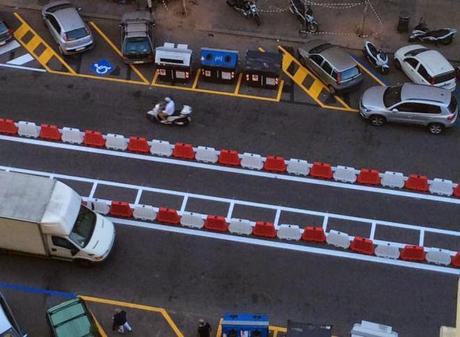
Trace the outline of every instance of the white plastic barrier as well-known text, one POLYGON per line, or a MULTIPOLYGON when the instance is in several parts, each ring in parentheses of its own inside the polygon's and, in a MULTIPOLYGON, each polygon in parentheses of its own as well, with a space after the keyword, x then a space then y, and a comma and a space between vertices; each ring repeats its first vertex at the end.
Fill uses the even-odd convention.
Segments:
POLYGON ((33 122, 19 121, 17 124, 19 136, 23 136, 33 138, 38 138, 40 133, 40 126, 38 126, 34 123, 33 122))
POLYGON ((309 174, 310 169, 310 165, 308 161, 296 159, 291 159, 287 161, 287 172, 290 174, 306 176, 309 174))
POLYGON ((430 183, 429 187, 429 191, 434 194, 442 195, 447 196, 451 196, 453 193, 454 187, 454 183, 450 180, 442 179, 438 178, 434 178, 434 180, 430 183))
POLYGON ((197 161, 205 162, 210 163, 215 163, 219 160, 218 159, 219 152, 214 149, 214 148, 210 147, 198 146, 196 149, 195 157, 197 161))
POLYGON ((68 143, 77 144, 81 144, 83 141, 84 137, 84 133, 79 130, 80 129, 64 127, 62 130, 62 141, 68 143))
POLYGON ((109 201, 96 199, 89 199, 87 202, 87 206, 91 209, 98 213, 105 215, 109 213, 110 209, 110 205, 111 203, 109 201))
POLYGON ((174 146, 167 141, 157 140, 155 140, 155 139, 151 141, 150 148, 150 152, 152 155, 156 155, 161 156, 170 157, 172 154, 174 146))
POLYGON ((234 234, 250 235, 252 232, 254 223, 248 220, 242 219, 230 219, 229 226, 229 231, 234 234))
POLYGON ((439 265, 443 265, 448 266, 451 262, 451 256, 449 252, 449 251, 438 248, 426 248, 426 258, 427 262, 439 265))
POLYGON ((350 245, 351 242, 350 237, 348 234, 333 230, 332 230, 327 234, 326 239, 327 243, 341 248, 348 249, 350 245))
POLYGON ((247 168, 251 169, 260 170, 262 169, 264 164, 265 158, 258 154, 245 153, 241 155, 241 165, 243 168, 247 168))
POLYGON ((356 169, 351 167, 341 166, 340 165, 335 168, 333 175, 334 180, 348 183, 352 183, 356 182, 357 178, 357 171, 356 169))
POLYGON ((400 250, 398 246, 390 243, 381 243, 383 244, 378 244, 375 249, 375 255, 380 257, 392 259, 398 259, 400 255, 400 250))
POLYGON ((106 138, 106 148, 125 151, 127 149, 128 145, 128 139, 121 135, 115 134, 107 134, 105 138, 106 138))
POLYGON ((200 214, 189 212, 184 212, 181 217, 180 222, 181 225, 183 226, 200 229, 203 228, 205 220, 205 216, 200 214))
POLYGON ((156 218, 159 209, 152 206, 146 205, 134 205, 133 216, 136 219, 146 220, 150 221, 154 221, 156 218))
POLYGON ((278 228, 277 232, 277 236, 279 239, 292 240, 299 241, 302 235, 302 232, 299 227, 298 225, 281 224, 278 228))
POLYGON ((387 171, 381 175, 381 182, 382 186, 386 187, 397 188, 404 188, 405 178, 403 174, 398 172, 387 171))
POLYGON ((382 324, 372 322, 363 320, 361 323, 355 323, 350 333, 352 337, 398 337, 398 332, 393 331, 392 327, 382 324))

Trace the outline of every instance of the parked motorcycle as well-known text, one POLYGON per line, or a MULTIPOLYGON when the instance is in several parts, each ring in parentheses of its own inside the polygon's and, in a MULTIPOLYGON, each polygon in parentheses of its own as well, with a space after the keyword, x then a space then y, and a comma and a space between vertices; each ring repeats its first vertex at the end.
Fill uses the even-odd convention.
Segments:
POLYGON ((434 30, 429 30, 422 16, 417 26, 415 26, 409 37, 409 42, 414 42, 418 41, 423 42, 427 42, 440 43, 446 45, 451 44, 458 30, 451 28, 445 28, 434 30))
POLYGON ((363 54, 368 61, 370 63, 382 74, 387 74, 390 70, 389 62, 389 58, 387 54, 383 50, 377 49, 375 45, 369 41, 365 41, 363 50, 363 54))
POLYGON ((289 9, 291 13, 295 15, 302 24, 304 28, 301 32, 311 33, 315 33, 318 31, 319 25, 313 15, 313 11, 310 5, 306 5, 305 0, 290 0, 289 9))
POLYGON ((187 105, 183 105, 182 110, 176 110, 174 114, 164 119, 159 116, 159 113, 163 111, 165 107, 164 102, 160 102, 155 105, 154 108, 146 113, 146 116, 149 120, 161 123, 161 124, 183 126, 188 125, 191 121, 192 108, 187 105))
POLYGON ((256 0, 226 0, 226 3, 231 7, 247 18, 254 18, 255 21, 258 26, 261 24, 261 20, 259 15, 259 11, 256 5, 256 0))

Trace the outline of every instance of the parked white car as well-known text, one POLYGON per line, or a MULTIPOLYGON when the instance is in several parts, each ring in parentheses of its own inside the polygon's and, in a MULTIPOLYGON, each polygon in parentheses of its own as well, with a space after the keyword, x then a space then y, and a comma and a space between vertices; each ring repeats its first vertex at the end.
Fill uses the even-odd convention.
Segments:
POLYGON ((435 50, 429 49, 421 45, 408 45, 397 50, 394 55, 394 59, 395 67, 402 70, 414 83, 434 86, 454 91, 456 87, 456 76, 454 68, 442 54, 435 50))

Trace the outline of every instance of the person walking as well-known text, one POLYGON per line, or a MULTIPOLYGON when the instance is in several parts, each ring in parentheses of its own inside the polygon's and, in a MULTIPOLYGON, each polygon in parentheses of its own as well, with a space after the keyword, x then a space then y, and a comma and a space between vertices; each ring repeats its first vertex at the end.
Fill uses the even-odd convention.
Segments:
POLYGON ((126 311, 117 308, 116 310, 115 308, 115 313, 112 318, 113 322, 112 326, 112 330, 123 334, 125 331, 132 332, 132 329, 130 325, 127 320, 127 315, 126 311))
POLYGON ((211 333, 211 327, 209 323, 204 321, 203 319, 200 319, 198 325, 198 337, 210 337, 211 333))

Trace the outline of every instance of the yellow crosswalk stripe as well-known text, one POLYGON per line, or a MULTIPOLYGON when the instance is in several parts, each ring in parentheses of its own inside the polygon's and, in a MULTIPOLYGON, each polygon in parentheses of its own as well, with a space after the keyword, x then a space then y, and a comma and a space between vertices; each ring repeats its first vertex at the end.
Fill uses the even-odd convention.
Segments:
POLYGON ((299 67, 293 78, 293 81, 297 83, 299 85, 303 85, 303 82, 309 73, 308 72, 305 68, 301 67, 299 67))
POLYGON ((21 24, 21 25, 14 33, 15 38, 19 40, 29 31, 29 27, 25 24, 21 24))
POLYGON ((26 44, 26 49, 28 49, 30 51, 34 51, 41 42, 41 38, 36 35, 26 44))

